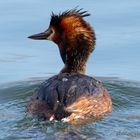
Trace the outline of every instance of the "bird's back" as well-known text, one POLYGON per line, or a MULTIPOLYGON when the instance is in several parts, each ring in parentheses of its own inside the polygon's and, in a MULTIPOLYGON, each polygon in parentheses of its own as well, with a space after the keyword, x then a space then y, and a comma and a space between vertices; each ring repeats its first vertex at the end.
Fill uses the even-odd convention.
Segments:
POLYGON ((52 118, 55 119, 59 120, 63 119, 69 122, 74 123, 81 120, 96 119, 104 115, 105 113, 110 112, 112 107, 111 102, 110 96, 108 95, 107 90, 103 87, 101 82, 89 76, 84 75, 80 74, 70 74, 62 73, 64 74, 59 74, 52 77, 41 84, 39 88, 35 91, 32 97, 32 99, 28 107, 29 112, 34 112, 35 114, 39 114, 44 117, 48 119, 52 118), (35 109, 34 111, 34 107, 35 105, 35 109))

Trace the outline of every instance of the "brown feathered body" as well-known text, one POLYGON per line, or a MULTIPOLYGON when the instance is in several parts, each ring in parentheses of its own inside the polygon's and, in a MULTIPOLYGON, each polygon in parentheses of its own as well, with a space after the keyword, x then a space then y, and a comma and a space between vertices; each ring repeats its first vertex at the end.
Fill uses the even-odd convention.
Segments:
POLYGON ((84 11, 73 9, 74 10, 67 11, 61 14, 57 15, 52 14, 50 25, 48 30, 42 33, 31 36, 28 38, 37 39, 47 39, 51 40, 57 44, 60 51, 61 57, 64 63, 64 67, 59 74, 45 81, 33 94, 32 99, 28 106, 28 111, 51 120, 54 119, 60 120, 63 119, 63 120, 74 124, 86 122, 88 120, 95 120, 101 117, 112 110, 112 104, 111 99, 107 91, 103 86, 102 83, 89 76, 85 75, 86 68, 86 64, 89 57, 95 47, 95 34, 91 26, 82 18, 89 15, 86 11, 84 11))

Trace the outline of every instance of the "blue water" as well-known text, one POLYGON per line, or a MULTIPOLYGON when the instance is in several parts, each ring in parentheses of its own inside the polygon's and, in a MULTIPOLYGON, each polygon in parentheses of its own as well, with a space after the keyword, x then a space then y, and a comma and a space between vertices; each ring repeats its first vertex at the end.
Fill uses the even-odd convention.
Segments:
POLYGON ((113 99, 113 107, 114 109, 112 114, 103 120, 92 124, 81 126, 80 131, 89 139, 113 139, 140 139, 140 112, 139 108, 140 92, 140 46, 140 0, 135 0, 131 1, 125 0, 120 0, 116 1, 112 0, 102 1, 95 1, 91 0, 85 1, 77 1, 73 0, 69 1, 61 0, 62 1, 30 0, 27 1, 23 0, 1 0, 0 3, 0 129, 0 139, 47 139, 50 135, 63 129, 69 127, 61 124, 42 124, 42 122, 38 122, 26 117, 25 109, 31 93, 38 84, 44 79, 58 73, 63 66, 56 44, 49 41, 40 41, 28 40, 28 36, 45 30, 49 24, 51 12, 58 13, 62 11, 76 7, 83 8, 91 13, 91 17, 86 17, 86 19, 94 29, 96 33, 97 42, 96 43, 96 48, 88 61, 87 70, 87 74, 90 75, 95 76, 102 80, 109 91, 113 99))
POLYGON ((138 80, 139 82, 140 77, 139 73, 140 69, 140 54, 140 46, 139 48, 140 40, 139 38, 140 34, 140 27, 139 29, 140 21, 140 4, 139 0, 128 1, 126 0, 112 1, 110 0, 102 2, 98 1, 95 2, 91 0, 87 2, 82 1, 67 1, 61 0, 61 2, 52 2, 44 0, 39 1, 29 0, 28 2, 15 0, 11 1, 12 0, 0 0, 0 15, 1 19, 0 24, 0 77, 0 83, 4 83, 10 81, 25 80, 32 77, 41 77, 48 76, 48 73, 58 73, 63 66, 62 62, 59 55, 58 49, 54 43, 47 41, 33 41, 26 38, 31 34, 40 32, 44 30, 48 27, 51 12, 60 13, 58 12, 73 8, 78 5, 91 13, 91 16, 86 18, 86 19, 94 28, 97 37, 97 41, 96 48, 89 60, 87 70, 87 74, 91 75, 113 77, 119 77, 124 79, 133 80, 138 80))

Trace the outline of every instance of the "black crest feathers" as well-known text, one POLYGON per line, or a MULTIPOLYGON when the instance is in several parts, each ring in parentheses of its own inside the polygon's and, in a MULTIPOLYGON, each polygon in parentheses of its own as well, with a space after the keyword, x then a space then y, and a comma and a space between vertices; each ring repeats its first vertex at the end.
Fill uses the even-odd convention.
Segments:
POLYGON ((83 17, 90 16, 90 15, 87 11, 83 11, 82 7, 81 9, 73 8, 75 9, 68 10, 59 15, 60 16, 78 16, 83 17))
POLYGON ((52 12, 50 25, 58 25, 60 23, 61 19, 65 17, 74 16, 84 18, 82 17, 90 16, 90 15, 87 11, 83 11, 83 8, 79 9, 77 9, 77 6, 76 8, 69 10, 66 11, 62 13, 60 13, 57 15, 52 12))

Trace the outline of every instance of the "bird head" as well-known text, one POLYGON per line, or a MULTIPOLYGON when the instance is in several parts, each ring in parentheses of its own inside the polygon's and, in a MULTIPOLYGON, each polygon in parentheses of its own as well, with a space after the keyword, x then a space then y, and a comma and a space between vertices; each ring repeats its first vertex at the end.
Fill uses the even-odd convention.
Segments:
POLYGON ((61 57, 64 63, 66 64, 73 65, 70 63, 73 63, 74 65, 75 62, 80 64, 80 62, 76 61, 78 59, 84 62, 82 65, 84 65, 86 62, 90 53, 94 50, 95 44, 95 36, 94 32, 92 28, 84 19, 84 17, 91 15, 86 11, 83 11, 83 9, 79 9, 79 10, 75 8, 76 9, 68 10, 66 11, 57 15, 53 13, 52 13, 51 17, 50 24, 47 30, 41 33, 30 36, 29 37, 30 39, 41 40, 50 40, 54 42, 58 45, 60 51, 61 57))
POLYGON ((60 45, 64 43, 65 42, 74 42, 77 36, 85 36, 85 39, 89 39, 89 41, 91 41, 95 39, 94 37, 94 33, 92 29, 88 23, 82 18, 90 15, 87 11, 83 11, 83 9, 79 9, 78 11, 75 7, 75 9, 69 10, 66 11, 57 15, 53 13, 52 13, 49 27, 48 28, 48 29, 40 33, 35 34, 28 37, 28 38, 36 40, 50 40, 54 42, 58 45, 60 45))

